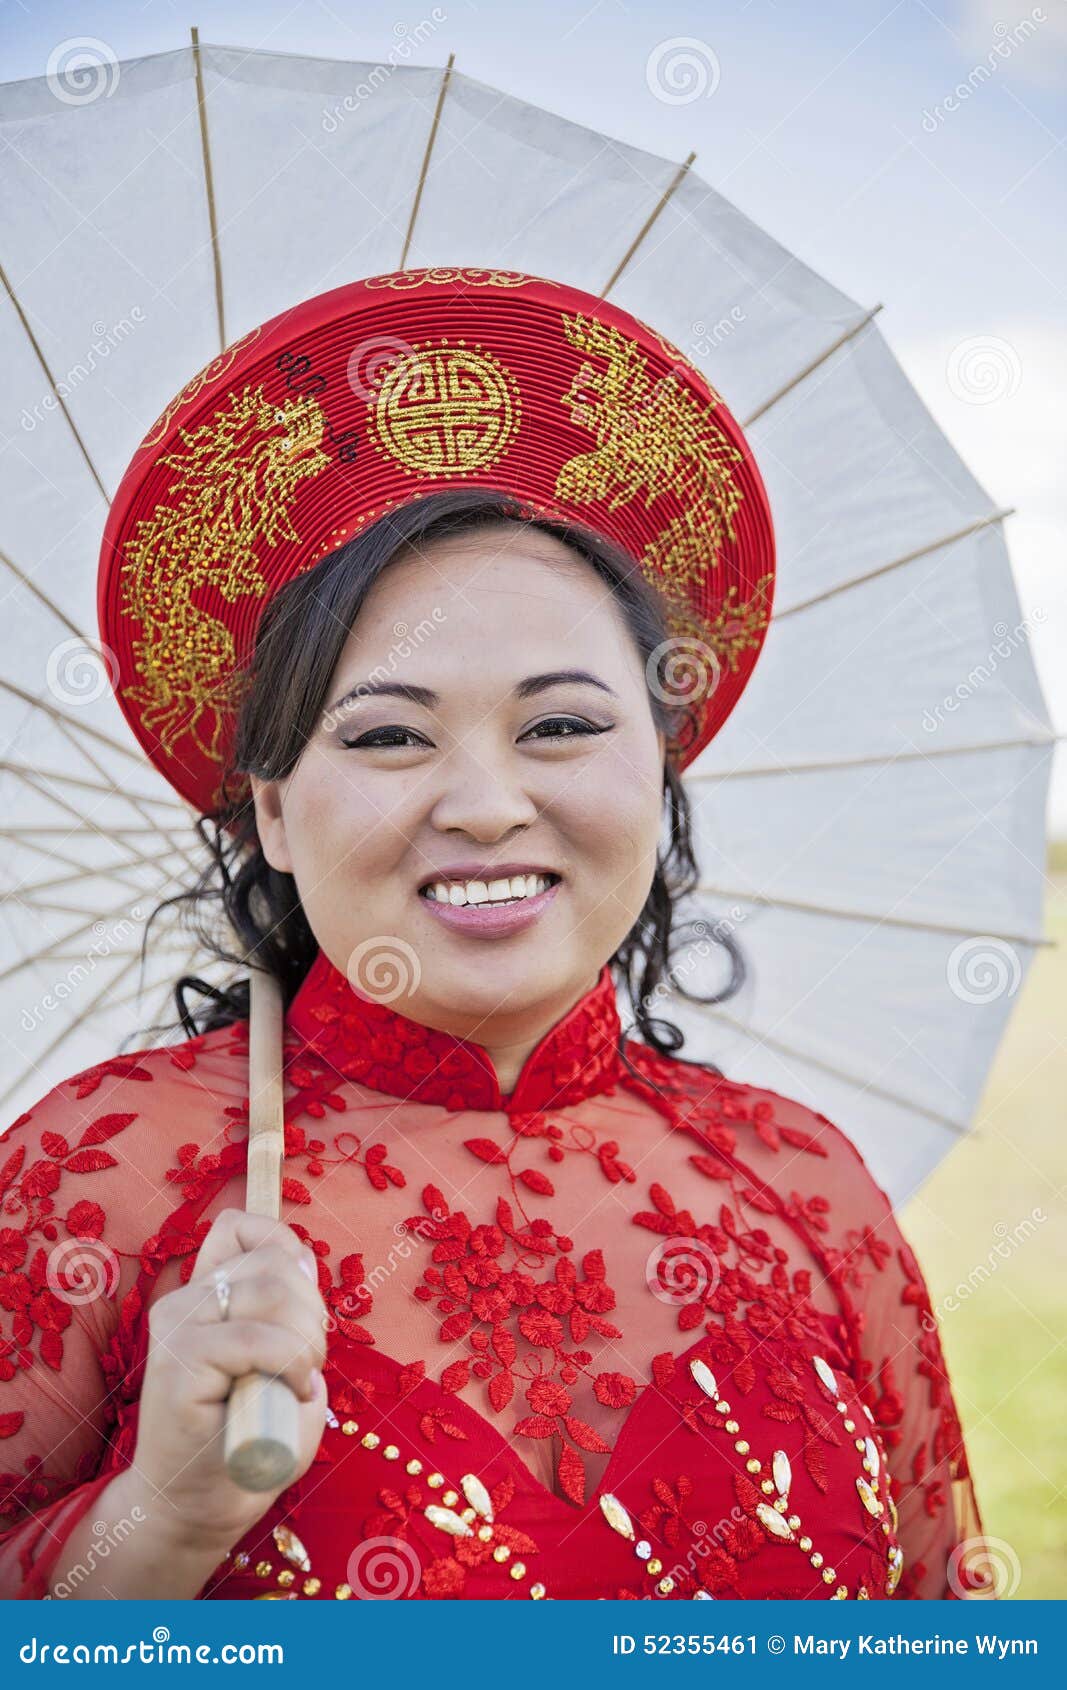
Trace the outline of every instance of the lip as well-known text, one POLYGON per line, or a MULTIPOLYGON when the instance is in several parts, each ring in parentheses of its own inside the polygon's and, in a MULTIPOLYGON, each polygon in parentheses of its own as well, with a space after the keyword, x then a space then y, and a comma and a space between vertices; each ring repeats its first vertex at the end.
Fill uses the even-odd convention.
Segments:
POLYGON ((503 937, 530 926, 543 914, 564 883, 558 880, 542 892, 513 904, 488 904, 457 906, 438 902, 418 895, 420 903, 436 919, 457 931, 481 937, 503 937))

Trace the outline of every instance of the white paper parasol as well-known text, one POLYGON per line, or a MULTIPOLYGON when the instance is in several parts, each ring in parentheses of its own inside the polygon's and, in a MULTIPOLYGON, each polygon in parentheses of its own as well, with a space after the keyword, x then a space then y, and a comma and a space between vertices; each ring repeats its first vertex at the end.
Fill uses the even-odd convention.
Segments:
MULTIPOLYGON (((397 267, 475 265, 543 274, 612 299, 657 328, 707 374, 747 431, 769 490, 780 552, 775 615, 753 682, 725 728, 688 772, 702 872, 701 912, 735 930, 749 965, 744 991, 710 1012, 666 999, 690 1037, 686 1053, 816 1106, 852 1136, 894 1198, 902 1198, 971 1124, 990 1064, 1040 934, 1047 787, 1054 736, 1031 658, 998 512, 922 405, 866 309, 823 280, 728 203, 691 167, 638 150, 445 69, 338 62, 194 45, 122 64, 109 59, 0 88, 3 157, 0 334, 6 393, 0 497, 5 619, 3 953, 6 1121, 65 1076, 130 1044, 131 1032, 166 1014, 170 984, 187 962, 214 979, 178 927, 157 934, 142 981, 138 957, 144 919, 159 897, 188 881, 198 856, 191 816, 136 749, 94 655, 96 557, 108 499, 145 429, 191 374, 256 323, 330 286, 397 267)), ((717 952, 706 945, 683 959, 685 984, 705 993, 722 984, 717 952)))

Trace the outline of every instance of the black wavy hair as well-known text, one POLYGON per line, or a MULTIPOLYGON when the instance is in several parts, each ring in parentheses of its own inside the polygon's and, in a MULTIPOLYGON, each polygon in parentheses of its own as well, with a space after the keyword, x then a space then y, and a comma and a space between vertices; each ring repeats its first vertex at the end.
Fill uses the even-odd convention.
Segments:
MULTIPOLYGON (((243 676, 231 765, 223 782, 224 802, 197 823, 208 861, 194 884, 159 902, 146 923, 142 952, 146 953, 151 925, 164 910, 176 906, 208 954, 245 970, 250 956, 277 978, 288 1006, 319 950, 300 901, 293 875, 272 868, 260 847, 246 776, 280 780, 293 768, 319 719, 341 651, 373 584, 399 555, 448 537, 514 522, 553 535, 609 585, 651 680, 648 695, 653 720, 668 738, 662 783, 670 846, 657 856, 654 878, 642 912, 610 960, 615 982, 627 990, 639 1039, 662 1054, 676 1055, 685 1043, 681 1029, 651 1012, 668 985, 693 1002, 713 1005, 734 995, 745 982, 744 956, 728 927, 699 920, 679 926, 678 905, 698 884, 688 797, 677 767, 677 753, 697 730, 691 702, 675 702, 662 673, 671 655, 665 604, 633 558, 604 536, 577 524, 530 515, 519 500, 499 490, 464 488, 432 493, 393 510, 280 589, 263 612, 251 663, 243 676), (730 976, 723 990, 706 998, 689 991, 671 969, 675 946, 696 936, 712 938, 729 956, 730 976)), ((248 1017, 249 985, 247 973, 222 989, 188 973, 176 981, 174 996, 180 1026, 189 1037, 248 1017), (189 993, 205 1001, 190 1007, 189 993)))

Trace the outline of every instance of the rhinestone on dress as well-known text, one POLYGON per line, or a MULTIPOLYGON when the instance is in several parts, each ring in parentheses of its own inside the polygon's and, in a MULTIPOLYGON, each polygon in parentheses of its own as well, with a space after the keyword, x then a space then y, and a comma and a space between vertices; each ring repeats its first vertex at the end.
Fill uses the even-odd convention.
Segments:
POLYGON ((491 1522, 494 1517, 492 1502, 484 1483, 473 1472, 462 1475, 460 1482, 464 1495, 473 1508, 486 1520, 491 1522))
POLYGON ((436 1527, 452 1536, 461 1537, 474 1535, 471 1526, 451 1509, 432 1503, 427 1505, 424 1511, 426 1518, 436 1527))
POLYGON ((279 1550, 286 1559, 305 1572, 311 1572, 311 1563, 304 1546, 298 1536, 285 1524, 276 1524, 273 1529, 274 1540, 279 1550))
POLYGON ((695 1357, 690 1363, 690 1371, 696 1383, 707 1396, 714 1402, 719 1398, 718 1386, 714 1375, 703 1360, 695 1357))
POLYGON ((791 1465, 787 1454, 781 1449, 775 1451, 772 1460, 772 1473, 775 1487, 781 1497, 787 1497, 790 1489, 792 1478, 791 1465))
POLYGON ((762 1502, 756 1505, 756 1515, 760 1522, 771 1535, 785 1541, 792 1541, 794 1535, 786 1520, 772 1507, 762 1502))
POLYGON ((606 1492, 600 1495, 599 1504, 602 1512, 609 1525, 618 1533, 632 1543, 635 1539, 635 1533, 631 1519, 626 1509, 612 1493, 606 1492))
POLYGON ((869 1514, 876 1519, 883 1514, 883 1505, 873 1491, 866 1479, 859 1477, 856 1481, 856 1487, 863 1505, 869 1514))
POLYGON ((816 1355, 812 1357, 813 1367, 818 1377, 825 1387, 836 1397, 838 1393, 838 1388, 836 1378, 830 1367, 821 1356, 816 1355))

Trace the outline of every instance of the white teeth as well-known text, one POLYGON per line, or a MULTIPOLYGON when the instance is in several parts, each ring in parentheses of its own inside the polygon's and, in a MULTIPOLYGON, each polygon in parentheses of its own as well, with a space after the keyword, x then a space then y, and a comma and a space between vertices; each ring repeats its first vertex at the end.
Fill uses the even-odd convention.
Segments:
POLYGON ((426 892, 427 898, 456 906, 515 901, 534 896, 548 888, 553 882, 547 875, 532 874, 490 880, 473 880, 462 883, 442 882, 433 883, 426 892))

